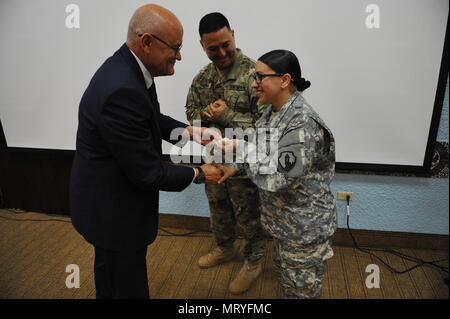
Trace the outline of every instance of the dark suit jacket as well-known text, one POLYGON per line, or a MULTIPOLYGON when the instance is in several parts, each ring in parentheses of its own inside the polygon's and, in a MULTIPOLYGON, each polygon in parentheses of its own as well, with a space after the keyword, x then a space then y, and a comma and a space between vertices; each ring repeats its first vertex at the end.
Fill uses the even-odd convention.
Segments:
POLYGON ((160 113, 156 95, 153 100, 147 90, 141 69, 125 43, 113 56, 107 59, 94 75, 80 102, 76 149, 71 175, 70 188, 70 200, 72 223, 79 233, 90 243, 101 248, 120 251, 142 249, 153 241, 157 235, 158 217, 159 191, 181 191, 190 184, 194 176, 193 168, 165 164, 161 162, 161 139, 169 140, 172 129, 186 125, 160 113))

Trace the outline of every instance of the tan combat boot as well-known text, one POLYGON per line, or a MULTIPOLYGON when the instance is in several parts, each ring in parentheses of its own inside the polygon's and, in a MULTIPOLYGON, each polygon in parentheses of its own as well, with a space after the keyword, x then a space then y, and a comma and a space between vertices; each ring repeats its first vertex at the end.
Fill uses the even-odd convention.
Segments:
POLYGON ((264 258, 260 258, 259 260, 253 262, 246 260, 245 261, 243 266, 236 277, 231 283, 229 287, 229 291, 233 294, 239 294, 243 293, 248 290, 261 273, 262 271, 262 266, 264 258))
POLYGON ((237 251, 234 245, 229 247, 217 247, 211 251, 207 254, 199 258, 198 263, 199 268, 208 268, 213 267, 225 262, 229 261, 233 259, 237 256, 237 251))

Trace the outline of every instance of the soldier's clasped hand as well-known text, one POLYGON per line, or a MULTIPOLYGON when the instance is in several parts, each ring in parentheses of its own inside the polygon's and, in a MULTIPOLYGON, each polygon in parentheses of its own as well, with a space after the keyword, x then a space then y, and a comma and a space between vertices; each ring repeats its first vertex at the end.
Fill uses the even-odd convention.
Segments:
POLYGON ((220 99, 208 105, 207 111, 205 112, 204 113, 208 120, 213 121, 217 121, 222 115, 228 107, 226 102, 222 99, 220 99))

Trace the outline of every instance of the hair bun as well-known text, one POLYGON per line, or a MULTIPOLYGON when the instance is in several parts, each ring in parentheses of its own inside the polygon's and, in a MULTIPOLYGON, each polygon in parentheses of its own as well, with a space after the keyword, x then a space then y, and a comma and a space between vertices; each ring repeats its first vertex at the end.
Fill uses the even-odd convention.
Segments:
POLYGON ((306 80, 305 78, 301 77, 299 78, 293 79, 293 81, 295 85, 299 91, 303 91, 311 86, 311 82, 306 80))

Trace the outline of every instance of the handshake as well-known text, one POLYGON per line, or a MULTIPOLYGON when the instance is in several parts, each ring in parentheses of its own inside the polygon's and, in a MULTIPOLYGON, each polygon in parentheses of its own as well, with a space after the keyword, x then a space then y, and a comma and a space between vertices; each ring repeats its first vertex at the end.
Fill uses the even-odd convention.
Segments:
POLYGON ((194 182, 199 183, 218 185, 222 183, 235 174, 236 172, 235 168, 231 166, 222 164, 213 163, 211 164, 205 164, 199 167, 195 168, 195 177, 194 182))

